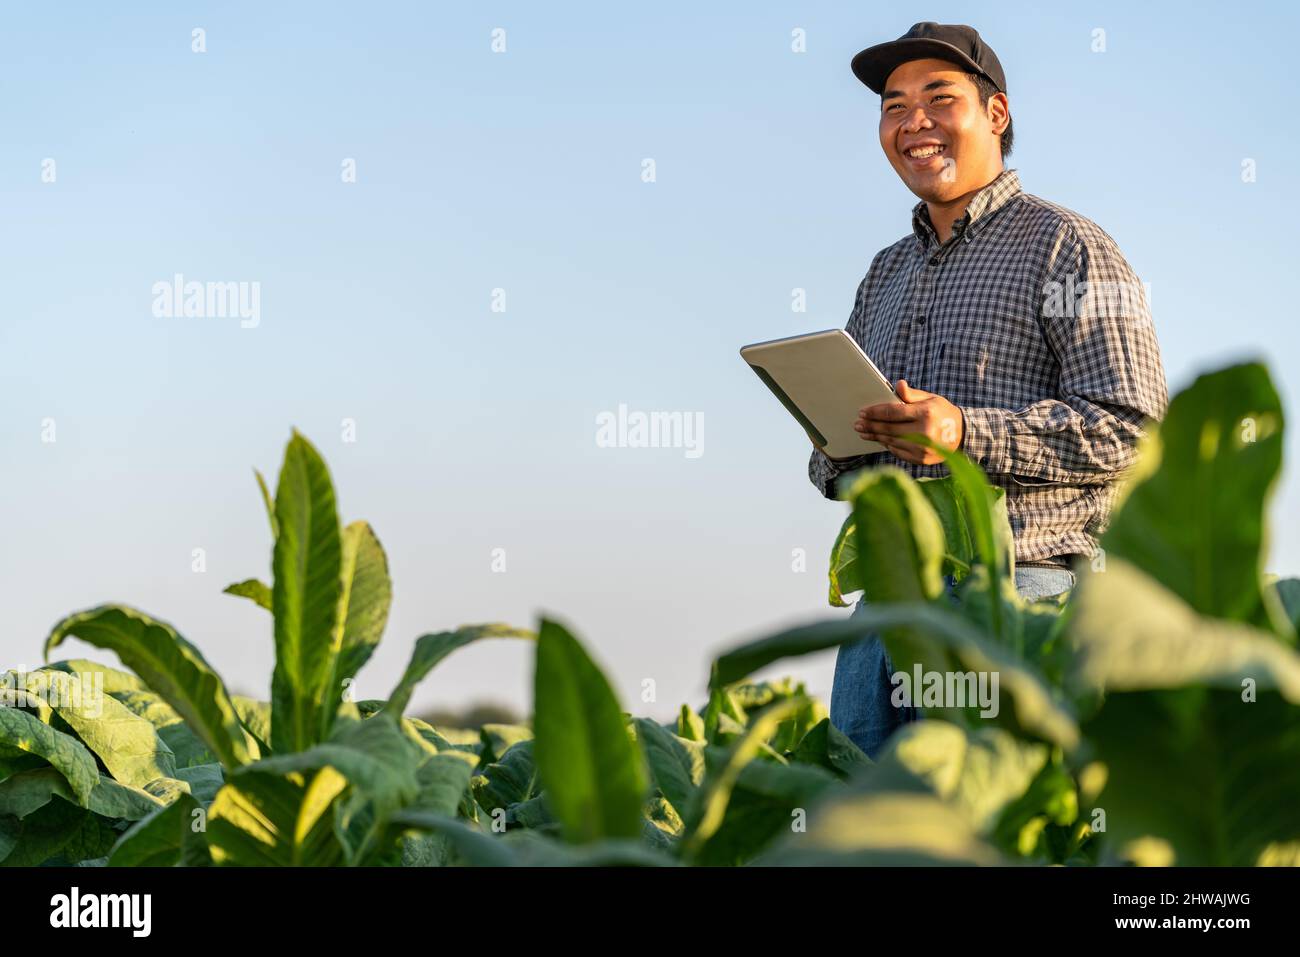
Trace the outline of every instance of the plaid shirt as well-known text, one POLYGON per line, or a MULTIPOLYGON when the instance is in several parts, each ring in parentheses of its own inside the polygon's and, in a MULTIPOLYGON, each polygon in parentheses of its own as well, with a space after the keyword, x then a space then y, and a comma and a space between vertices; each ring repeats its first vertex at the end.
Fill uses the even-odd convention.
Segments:
MULTIPOLYGON (((1067 564, 1071 555, 1092 556, 1107 524, 1120 477, 1134 461, 1136 444, 1148 422, 1162 419, 1168 403, 1167 384, 1144 290, 1112 238, 1091 221, 1069 210, 1022 191, 1016 170, 1006 170, 974 196, 946 243, 940 244, 923 201, 913 208, 913 234, 878 252, 859 287, 847 330, 887 377, 942 396, 961 409, 965 423, 961 449, 983 468, 992 483, 1004 489, 1019 564, 1067 564)), ((809 464, 809 478, 826 498, 836 498, 836 478, 854 469, 892 462, 919 478, 947 475, 946 465, 915 466, 885 451, 837 461, 814 449, 809 464)))

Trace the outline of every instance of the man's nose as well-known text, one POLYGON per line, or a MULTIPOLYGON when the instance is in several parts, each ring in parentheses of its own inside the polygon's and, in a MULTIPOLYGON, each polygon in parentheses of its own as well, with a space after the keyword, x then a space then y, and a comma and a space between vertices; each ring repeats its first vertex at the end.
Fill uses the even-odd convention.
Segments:
POLYGON ((903 126, 905 131, 910 132, 914 132, 922 129, 931 128, 933 125, 923 107, 917 105, 905 118, 903 126))

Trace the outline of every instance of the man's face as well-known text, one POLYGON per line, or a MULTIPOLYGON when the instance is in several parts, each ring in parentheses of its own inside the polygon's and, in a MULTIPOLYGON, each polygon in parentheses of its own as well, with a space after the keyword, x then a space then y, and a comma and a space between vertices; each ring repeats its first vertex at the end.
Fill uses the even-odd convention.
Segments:
POLYGON ((1005 129, 1007 115, 1005 94, 996 94, 982 107, 975 84, 954 64, 938 59, 921 59, 902 64, 889 75, 882 97, 879 131, 881 145, 892 166, 911 191, 926 202, 948 203, 981 187, 1001 170, 999 137, 993 131, 1005 129))

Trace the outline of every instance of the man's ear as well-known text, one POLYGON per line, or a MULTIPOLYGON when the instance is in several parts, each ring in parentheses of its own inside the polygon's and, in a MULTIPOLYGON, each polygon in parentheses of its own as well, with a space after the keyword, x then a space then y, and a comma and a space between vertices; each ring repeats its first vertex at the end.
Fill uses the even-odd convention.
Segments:
POLYGON ((1009 104, 1006 94, 998 92, 990 96, 987 105, 987 114, 991 120, 993 134, 1002 135, 1010 124, 1009 104))

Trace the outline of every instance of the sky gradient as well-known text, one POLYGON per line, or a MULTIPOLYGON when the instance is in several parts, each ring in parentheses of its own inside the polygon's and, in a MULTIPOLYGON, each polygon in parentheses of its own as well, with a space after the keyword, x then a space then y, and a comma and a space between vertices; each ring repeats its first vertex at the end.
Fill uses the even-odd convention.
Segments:
MULTIPOLYGON (((1091 3, 1077 10, 1008 3, 875 7, 849 2, 687 4, 233 3, 23 6, 9 11, 0 44, 5 99, 0 171, 7 312, 0 326, 0 480, 7 517, 0 567, 8 611, 0 664, 36 666, 47 629, 64 614, 109 600, 129 603, 178 626, 238 692, 267 697, 274 650, 266 612, 219 592, 228 582, 269 575, 270 539, 251 469, 275 476, 291 426, 310 437, 331 465, 344 520, 369 519, 388 551, 396 594, 386 640, 357 683, 360 698, 386 696, 419 634, 481 620, 530 625, 544 612, 569 623, 607 670, 629 711, 666 718, 683 701, 700 704, 712 656, 733 642, 833 611, 826 606, 825 562, 845 507, 822 499, 806 478, 809 441, 736 354, 742 344, 846 324, 856 288, 875 252, 906 234, 914 198, 897 180, 875 138, 879 101, 849 73, 851 55, 924 19, 975 24, 1005 66, 1017 140, 1010 160, 1027 191, 1079 211, 1111 234, 1149 289, 1171 393, 1208 369, 1247 357, 1266 359, 1292 419, 1299 418, 1300 350, 1291 298, 1297 140, 1284 42, 1298 24, 1292 8, 1091 3), (152 287, 174 278, 259 284, 259 319, 155 317, 152 287), (597 418, 620 408, 698 416, 700 455, 678 448, 608 448, 597 442, 597 418), (807 313, 791 312, 792 289, 806 289, 807 313), (791 51, 794 29, 806 31, 806 53, 791 51), (202 27, 207 52, 192 51, 193 29, 202 27), (495 28, 505 29, 505 53, 491 50, 495 28)), ((500 641, 457 652, 419 687, 413 710, 492 699, 528 711, 532 656, 523 644, 500 641)), ((1292 428, 1272 511, 1271 571, 1300 575, 1299 428, 1292 428)), ((764 673, 795 675, 828 700, 833 652, 764 673)), ((66 654, 112 658, 74 642, 66 654)))

